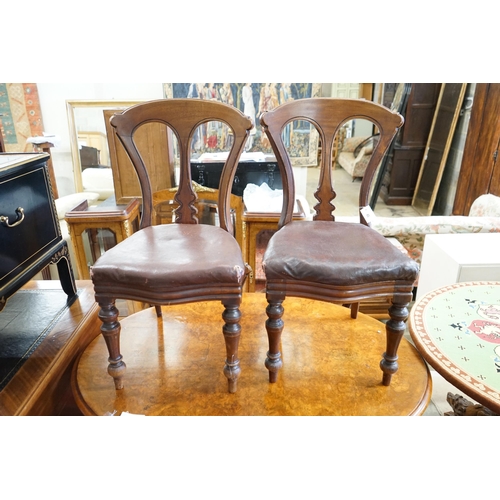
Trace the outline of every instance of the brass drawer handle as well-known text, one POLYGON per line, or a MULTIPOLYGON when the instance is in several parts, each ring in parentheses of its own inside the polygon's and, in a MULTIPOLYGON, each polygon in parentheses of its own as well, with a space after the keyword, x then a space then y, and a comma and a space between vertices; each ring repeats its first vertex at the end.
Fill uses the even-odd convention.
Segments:
POLYGON ((16 213, 18 214, 18 218, 17 219, 14 223, 10 224, 9 225, 9 220, 8 216, 0 216, 0 222, 6 227, 12 228, 20 224, 21 224, 24 219, 24 210, 21 206, 16 209, 16 213))

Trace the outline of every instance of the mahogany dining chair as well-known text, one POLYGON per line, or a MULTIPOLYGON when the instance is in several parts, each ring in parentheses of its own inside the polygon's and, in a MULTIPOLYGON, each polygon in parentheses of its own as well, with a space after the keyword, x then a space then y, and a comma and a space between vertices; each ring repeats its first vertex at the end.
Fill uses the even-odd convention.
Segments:
POLYGON ((392 301, 386 326, 386 348, 380 363, 383 385, 390 385, 392 375, 398 370, 397 351, 404 332, 414 283, 418 273, 418 264, 370 227, 364 214, 376 169, 403 122, 400 115, 379 104, 359 99, 311 98, 286 103, 262 115, 261 124, 270 141, 281 171, 283 182, 283 206, 278 230, 272 237, 263 257, 268 305, 266 327, 269 340, 269 349, 265 363, 268 370, 270 382, 276 382, 279 370, 282 366, 280 343, 283 327, 283 302, 288 295, 347 305, 351 306, 351 318, 356 318, 360 301, 390 297, 392 301), (380 135, 361 183, 359 197, 359 222, 340 222, 335 220, 333 201, 337 194, 332 183, 332 154, 335 136, 343 125, 353 119, 366 119, 373 123, 380 135), (290 156, 283 140, 283 131, 287 125, 298 120, 308 122, 318 131, 322 149, 318 186, 314 195, 318 202, 314 207, 315 213, 312 221, 294 221, 292 217, 295 197, 294 176, 290 156))
POLYGON ((252 126, 251 120, 234 107, 213 101, 193 99, 163 99, 137 104, 112 116, 111 122, 133 165, 139 180, 142 196, 142 213, 140 230, 104 253, 90 269, 96 297, 100 307, 101 330, 109 352, 108 373, 113 377, 116 389, 123 389, 126 366, 120 350, 120 325, 115 300, 119 298, 153 304, 159 313, 164 305, 214 300, 223 303, 223 332, 226 348, 226 358, 223 371, 228 381, 229 393, 236 392, 240 367, 238 349, 241 327, 239 322, 241 317, 240 307, 244 282, 248 273, 240 247, 234 236, 230 205, 231 189, 239 159, 252 126), (136 133, 143 124, 158 122, 168 126, 177 139, 180 165, 178 188, 174 198, 177 205, 174 224, 153 225, 153 192, 148 172, 134 139, 136 133), (219 122, 228 126, 233 133, 233 142, 220 178, 218 204, 219 226, 199 224, 196 207, 197 196, 191 180, 190 165, 192 140, 199 127, 209 122, 219 122))

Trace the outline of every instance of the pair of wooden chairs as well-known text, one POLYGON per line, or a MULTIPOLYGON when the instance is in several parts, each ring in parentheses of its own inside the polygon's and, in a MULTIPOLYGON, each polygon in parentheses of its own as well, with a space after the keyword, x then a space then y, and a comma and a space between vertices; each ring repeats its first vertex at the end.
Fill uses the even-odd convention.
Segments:
MULTIPOLYGON (((161 315, 161 305, 212 300, 220 300, 224 307, 222 329, 226 346, 226 358, 223 370, 228 380, 228 392, 235 392, 240 371, 238 349, 243 284, 248 273, 239 245, 234 237, 230 208, 231 189, 239 159, 252 126, 252 121, 235 108, 218 102, 189 99, 168 99, 139 104, 113 116, 111 121, 136 170, 141 187, 143 203, 141 229, 100 257, 91 270, 96 299, 100 306, 101 330, 109 352, 108 372, 113 378, 117 389, 122 388, 125 365, 120 349, 120 325, 114 299, 121 298, 154 304, 161 315), (166 124, 177 137, 180 157, 179 185, 174 198, 177 204, 175 224, 154 225, 152 220, 154 196, 145 166, 134 140, 134 134, 141 125, 154 121, 166 124), (233 142, 221 176, 218 198, 219 227, 198 224, 195 205, 197 198, 191 181, 190 164, 191 141, 199 126, 210 121, 222 122, 232 130, 233 142)), ((387 348, 382 358, 383 384, 388 385, 397 368, 397 349, 403 333, 413 286, 418 270, 415 263, 368 226, 362 214, 358 225, 335 222, 332 200, 336 197, 331 180, 331 155, 335 134, 347 120, 363 117, 372 121, 380 132, 380 140, 374 151, 360 189, 360 208, 368 205, 369 188, 377 166, 402 123, 401 116, 379 105, 366 101, 323 98, 292 101, 262 115, 261 122, 276 155, 283 176, 284 201, 279 230, 272 237, 264 258, 266 277, 269 349, 266 361, 270 381, 275 382, 282 363, 279 349, 283 323, 283 302, 286 296, 297 296, 352 305, 352 318, 356 317, 359 300, 391 296, 393 302, 387 327, 387 348), (282 131, 292 120, 308 120, 318 129, 323 149, 320 180, 315 196, 318 200, 314 221, 292 221, 295 190, 291 163, 282 139, 282 131)))

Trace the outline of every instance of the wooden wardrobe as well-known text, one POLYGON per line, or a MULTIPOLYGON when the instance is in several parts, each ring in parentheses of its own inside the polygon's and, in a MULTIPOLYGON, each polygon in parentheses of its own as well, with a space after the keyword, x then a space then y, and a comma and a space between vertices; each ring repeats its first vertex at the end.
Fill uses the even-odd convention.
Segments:
POLYGON ((453 215, 468 215, 473 201, 480 195, 490 193, 500 196, 500 162, 498 158, 500 146, 500 83, 478 83, 476 87, 467 137, 465 144, 462 162, 453 209, 453 215))

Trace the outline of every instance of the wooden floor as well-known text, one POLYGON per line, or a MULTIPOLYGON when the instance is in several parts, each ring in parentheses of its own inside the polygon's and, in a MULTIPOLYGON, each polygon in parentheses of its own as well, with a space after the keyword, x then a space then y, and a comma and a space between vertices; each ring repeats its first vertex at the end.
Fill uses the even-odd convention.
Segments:
POLYGON ((403 340, 399 350, 400 368, 389 387, 382 386, 379 364, 385 345, 385 326, 374 318, 360 314, 357 320, 352 320, 348 309, 331 304, 303 299, 287 298, 285 302, 285 328, 282 340, 283 366, 276 384, 268 384, 268 373, 264 365, 267 348, 265 294, 249 293, 243 297, 240 347, 241 373, 236 394, 227 393, 227 381, 222 372, 225 350, 222 332, 222 307, 219 301, 163 307, 163 319, 157 318, 152 308, 134 314, 122 320, 121 350, 127 365, 124 390, 116 391, 112 379, 107 373, 107 351, 102 337, 98 336, 83 353, 73 372, 72 385, 78 407, 87 415, 99 415, 128 413, 146 415, 421 415, 431 399, 431 377, 423 359, 409 342, 403 340))
MULTIPOLYGON (((64 314, 7 385, 0 393, 0 415, 77 415, 82 413, 75 407, 70 388, 70 375, 74 360, 99 332, 98 308, 94 299, 93 288, 90 281, 76 281, 79 297, 64 314)), ((61 289, 60 281, 30 281, 24 288, 41 290, 46 289, 61 289)))

